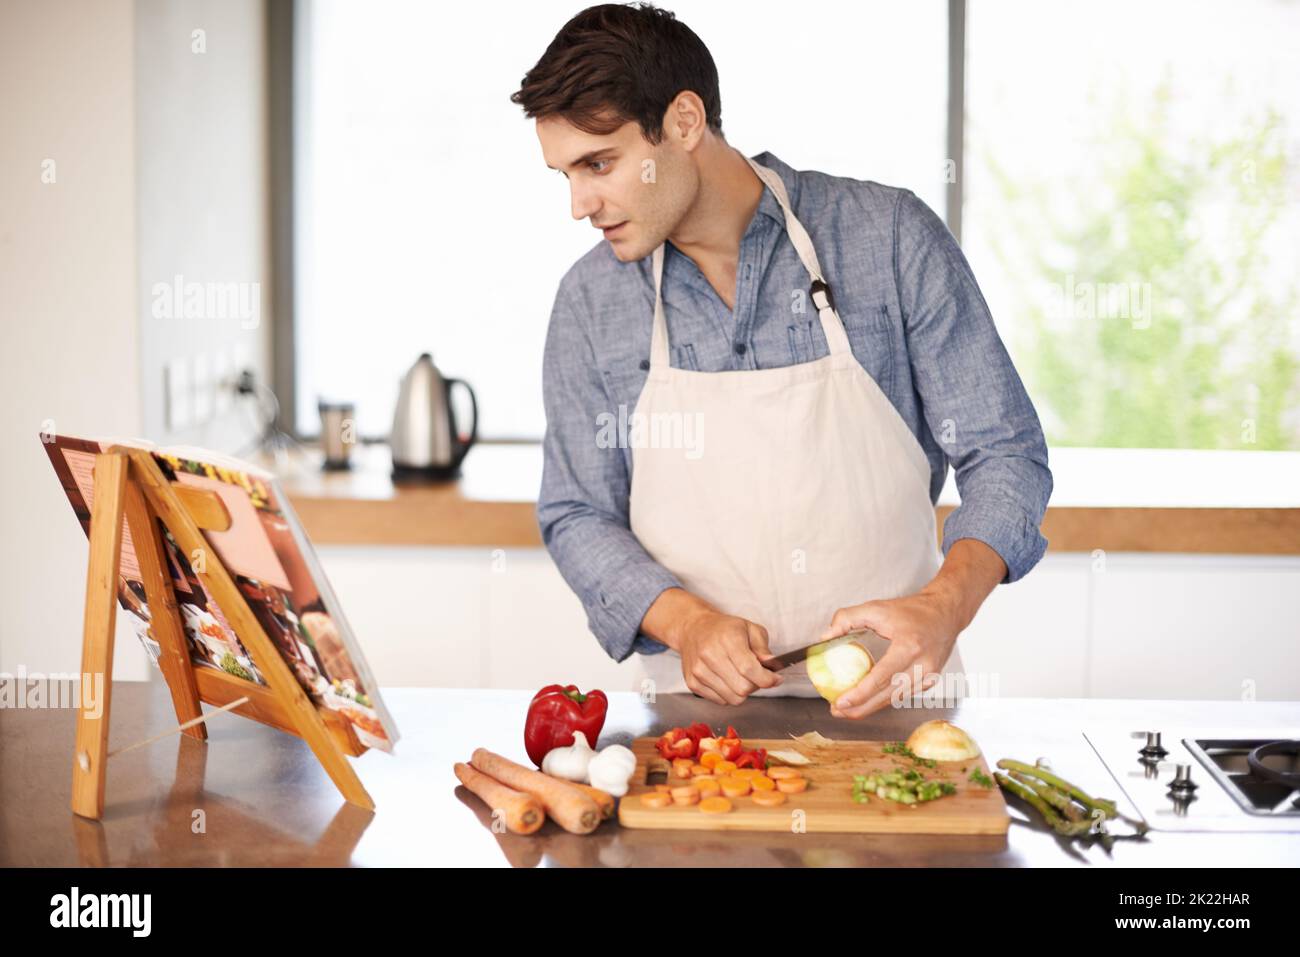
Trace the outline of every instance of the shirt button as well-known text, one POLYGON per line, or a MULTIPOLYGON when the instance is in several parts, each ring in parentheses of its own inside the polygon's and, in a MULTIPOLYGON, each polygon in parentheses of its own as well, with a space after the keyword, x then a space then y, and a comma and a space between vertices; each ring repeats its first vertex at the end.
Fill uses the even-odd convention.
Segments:
POLYGON ((734 351, 737 355, 741 355, 743 356, 746 352, 746 345, 743 343, 735 343, 734 347, 734 351))
POLYGON ((650 367, 650 363, 648 359, 642 359, 639 364, 639 368, 644 371, 648 370, 650 367))

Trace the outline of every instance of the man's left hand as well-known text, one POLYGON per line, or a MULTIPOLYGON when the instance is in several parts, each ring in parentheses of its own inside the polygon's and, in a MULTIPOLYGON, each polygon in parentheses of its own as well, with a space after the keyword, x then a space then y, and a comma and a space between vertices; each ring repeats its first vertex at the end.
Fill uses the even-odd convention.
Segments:
POLYGON ((894 675, 901 673, 906 679, 906 698, 919 693, 929 685, 914 688, 910 686, 917 666, 922 679, 937 672, 948 659, 963 625, 954 602, 940 592, 924 591, 896 599, 872 601, 839 609, 821 640, 827 640, 866 626, 889 641, 889 648, 858 685, 843 694, 831 706, 832 716, 860 719, 884 707, 892 699, 894 675))

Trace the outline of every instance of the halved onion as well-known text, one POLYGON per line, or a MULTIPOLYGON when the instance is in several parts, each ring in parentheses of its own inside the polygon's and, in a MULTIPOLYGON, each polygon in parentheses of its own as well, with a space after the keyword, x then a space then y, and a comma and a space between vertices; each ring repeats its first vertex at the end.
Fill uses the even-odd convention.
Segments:
POLYGON ((974 741, 967 732, 945 720, 936 719, 924 722, 913 731, 906 743, 907 747, 919 757, 937 761, 958 761, 974 759, 980 755, 980 750, 974 741))
POLYGON ((816 645, 809 652, 806 663, 808 676, 817 691, 829 702, 834 703, 840 695, 854 687, 869 673, 875 662, 865 645, 856 636, 846 635, 816 645))

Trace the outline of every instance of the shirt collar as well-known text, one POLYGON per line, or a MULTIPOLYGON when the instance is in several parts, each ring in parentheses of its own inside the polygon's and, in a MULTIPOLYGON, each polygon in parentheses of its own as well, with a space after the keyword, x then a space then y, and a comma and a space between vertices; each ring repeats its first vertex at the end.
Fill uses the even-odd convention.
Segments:
MULTIPOLYGON (((800 188, 798 173, 768 151, 752 156, 754 162, 775 172, 784 183, 792 209, 797 206, 800 188)), ((784 213, 771 190, 764 185, 762 197, 757 211, 766 215, 784 227, 785 223, 784 213)))

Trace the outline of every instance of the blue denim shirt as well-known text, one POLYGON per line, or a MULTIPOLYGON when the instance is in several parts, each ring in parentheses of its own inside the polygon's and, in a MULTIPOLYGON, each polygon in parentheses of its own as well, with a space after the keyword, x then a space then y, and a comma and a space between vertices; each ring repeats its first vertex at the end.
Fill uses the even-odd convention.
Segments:
MULTIPOLYGON (((937 499, 951 462, 962 502, 943 525, 943 552, 962 537, 984 541, 1004 559, 1013 582, 1037 564, 1048 544, 1039 530, 1053 484, 1040 423, 957 242, 937 215, 909 190, 792 168, 765 152, 753 158, 782 177, 796 215, 809 233, 855 354, 917 438, 931 465, 931 500, 937 499)), ((638 629, 645 613, 661 591, 681 584, 646 552, 628 526, 632 450, 598 442, 599 422, 635 408, 649 368, 654 292, 651 258, 622 264, 603 239, 568 271, 559 285, 545 345, 543 380, 547 425, 538 518, 543 539, 562 575, 586 608, 591 630, 612 659, 666 650, 638 629)), ((666 245, 663 294, 672 366, 702 371, 751 370, 809 362, 829 354, 815 308, 794 314, 791 293, 809 288, 809 278, 786 234, 783 213, 767 188, 740 244, 734 315, 689 257, 666 245)))

